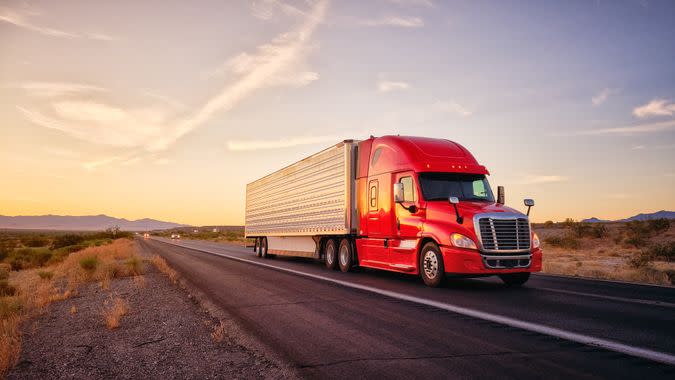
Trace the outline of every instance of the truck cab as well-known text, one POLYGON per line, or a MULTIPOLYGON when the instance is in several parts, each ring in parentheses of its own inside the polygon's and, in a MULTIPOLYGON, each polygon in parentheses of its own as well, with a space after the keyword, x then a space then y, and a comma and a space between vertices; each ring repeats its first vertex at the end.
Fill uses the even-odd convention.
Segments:
MULTIPOLYGON (((438 286, 447 275, 471 277, 497 275, 508 285, 519 285, 527 281, 529 273, 541 270, 542 255, 538 238, 531 228, 528 216, 519 211, 504 205, 503 196, 495 197, 488 179, 489 171, 478 163, 468 150, 459 144, 448 140, 417 137, 384 136, 360 141, 357 152, 356 184, 358 219, 356 246, 358 265, 420 275, 428 286, 438 286)), ((533 201, 527 199, 526 206, 533 206, 533 201)))

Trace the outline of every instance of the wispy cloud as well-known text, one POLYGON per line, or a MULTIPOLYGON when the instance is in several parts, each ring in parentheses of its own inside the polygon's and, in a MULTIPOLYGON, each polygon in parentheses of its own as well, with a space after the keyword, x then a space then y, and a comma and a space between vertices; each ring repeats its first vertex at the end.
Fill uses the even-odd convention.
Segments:
MULTIPOLYGON (((180 105, 146 91, 145 95, 163 101, 155 106, 133 108, 119 107, 93 97, 89 100, 72 100, 68 97, 57 97, 85 91, 103 91, 103 89, 85 85, 32 83, 23 86, 33 93, 53 97, 48 104, 40 108, 32 109, 17 107, 26 119, 37 125, 60 131, 77 138, 94 143, 125 148, 135 148, 135 155, 105 157, 84 163, 84 167, 91 170, 109 164, 128 162, 144 150, 146 155, 154 156, 154 152, 165 150, 182 137, 210 120, 218 114, 230 110, 257 90, 273 86, 302 86, 318 79, 319 74, 303 69, 313 33, 324 18, 328 3, 323 0, 315 3, 304 20, 295 30, 279 35, 269 43, 260 46, 252 53, 242 53, 229 60, 225 66, 229 80, 221 90, 192 111, 181 110, 185 117, 178 119, 175 115, 180 105)), ((159 164, 168 163, 159 158, 155 163, 159 164)))
POLYGON ((652 116, 672 116, 675 112, 675 104, 667 100, 663 99, 655 99, 642 106, 636 107, 633 111, 633 115, 640 118, 644 118, 652 116))
POLYGON ((605 103, 609 96, 618 93, 618 90, 609 88, 603 88, 599 93, 592 97, 592 103, 594 106, 598 106, 604 103, 605 103))
POLYGON ((281 0, 264 0, 260 1, 254 2, 251 5, 251 11, 254 17, 267 21, 276 18, 274 17, 280 13, 289 16, 312 17, 307 12, 293 5, 281 0))
POLYGON ((410 86, 408 83, 400 81, 394 81, 380 80, 377 84, 378 91, 384 93, 397 90, 406 90, 410 88, 410 86))
POLYGON ((526 175, 522 180, 517 183, 522 184, 536 184, 553 183, 566 181, 569 179, 563 176, 557 175, 526 175))
POLYGON ((599 129, 575 132, 574 135, 629 135, 653 133, 666 131, 675 129, 675 120, 671 120, 669 121, 661 122, 620 127, 599 129))
POLYGON ((379 26, 401 27, 404 28, 419 28, 424 26, 424 22, 421 18, 417 17, 391 16, 387 16, 379 18, 366 20, 361 21, 361 25, 374 27, 379 26))
POLYGON ((115 39, 114 37, 100 33, 76 33, 38 25, 30 21, 29 19, 36 15, 36 12, 29 13, 25 12, 21 12, 4 8, 0 8, 0 21, 8 23, 21 28, 48 36, 62 38, 68 38, 70 39, 81 38, 104 41, 111 41, 115 39))
POLYGON ((26 91, 29 95, 39 97, 56 97, 88 92, 105 92, 106 90, 100 87, 85 84, 58 82, 25 82, 17 85, 17 87, 26 91))
POLYGON ((439 101, 434 104, 434 108, 440 111, 449 113, 453 113, 462 117, 467 117, 472 115, 472 111, 469 110, 463 106, 455 102, 445 102, 439 101))
POLYGON ((235 140, 231 140, 227 142, 227 148, 232 151, 246 151, 270 149, 278 149, 311 144, 334 143, 344 138, 342 136, 330 135, 324 136, 310 136, 288 137, 284 137, 276 139, 235 140))
POLYGON ((314 31, 324 18, 327 6, 327 1, 319 1, 314 6, 306 19, 295 31, 281 34, 270 43, 258 47, 254 54, 243 53, 234 58, 234 73, 239 75, 234 81, 226 86, 189 117, 179 122, 176 127, 161 136, 147 147, 151 152, 165 149, 183 136, 201 125, 210 119, 218 112, 227 111, 259 89, 275 85, 292 83, 296 85, 306 83, 308 79, 314 79, 307 75, 299 75, 294 69, 301 64, 314 31))

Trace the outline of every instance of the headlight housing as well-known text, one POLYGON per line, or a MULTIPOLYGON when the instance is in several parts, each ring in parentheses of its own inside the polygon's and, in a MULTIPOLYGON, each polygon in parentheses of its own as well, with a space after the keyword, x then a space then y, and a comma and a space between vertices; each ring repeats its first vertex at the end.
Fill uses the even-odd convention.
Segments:
POLYGON ((532 239, 532 247, 535 248, 535 249, 540 247, 540 240, 536 232, 533 232, 532 239))
POLYGON ((461 248, 470 249, 477 249, 475 242, 471 239, 461 234, 457 233, 453 233, 450 237, 451 243, 452 241, 453 246, 461 248))

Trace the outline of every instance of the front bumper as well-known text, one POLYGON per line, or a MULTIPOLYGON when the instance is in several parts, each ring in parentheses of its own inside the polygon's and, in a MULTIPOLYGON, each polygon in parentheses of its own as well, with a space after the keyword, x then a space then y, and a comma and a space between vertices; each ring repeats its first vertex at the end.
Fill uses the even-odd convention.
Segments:
POLYGON ((542 268, 542 252, 540 248, 531 250, 531 256, 529 266, 506 268, 503 266, 510 266, 513 264, 512 260, 517 260, 516 265, 526 265, 522 258, 528 254, 506 255, 495 255, 489 254, 481 255, 477 250, 470 250, 447 246, 442 246, 441 250, 443 257, 445 272, 451 274, 467 274, 484 275, 504 273, 523 272, 539 272, 542 268))

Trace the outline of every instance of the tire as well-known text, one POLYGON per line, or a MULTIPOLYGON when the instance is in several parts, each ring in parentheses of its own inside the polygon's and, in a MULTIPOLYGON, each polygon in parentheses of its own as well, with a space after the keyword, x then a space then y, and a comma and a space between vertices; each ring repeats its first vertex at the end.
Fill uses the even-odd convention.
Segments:
POLYGON ((353 265, 353 250, 351 242, 349 238, 343 238, 340 243, 338 254, 338 263, 339 267, 342 272, 346 272, 350 271, 353 265))
POLYGON ((333 270, 337 268, 338 263, 338 259, 337 255, 338 249, 335 239, 328 239, 324 246, 324 258, 325 264, 328 269, 333 270))
POLYGON ((530 276, 530 272, 523 272, 519 273, 512 273, 499 275, 500 279, 508 286, 520 286, 524 284, 529 280, 530 276))
POLYGON ((256 238, 255 241, 255 253, 257 257, 261 257, 262 256, 261 247, 261 238, 256 238))
POLYGON ((260 252, 261 252, 260 256, 263 258, 267 258, 269 257, 268 252, 268 245, 267 238, 262 236, 260 246, 261 244, 260 252))
POLYGON ((419 260, 420 275, 427 286, 432 287, 438 287, 443 283, 445 276, 443 258, 439 248, 435 243, 429 242, 424 245, 420 253, 419 260))

